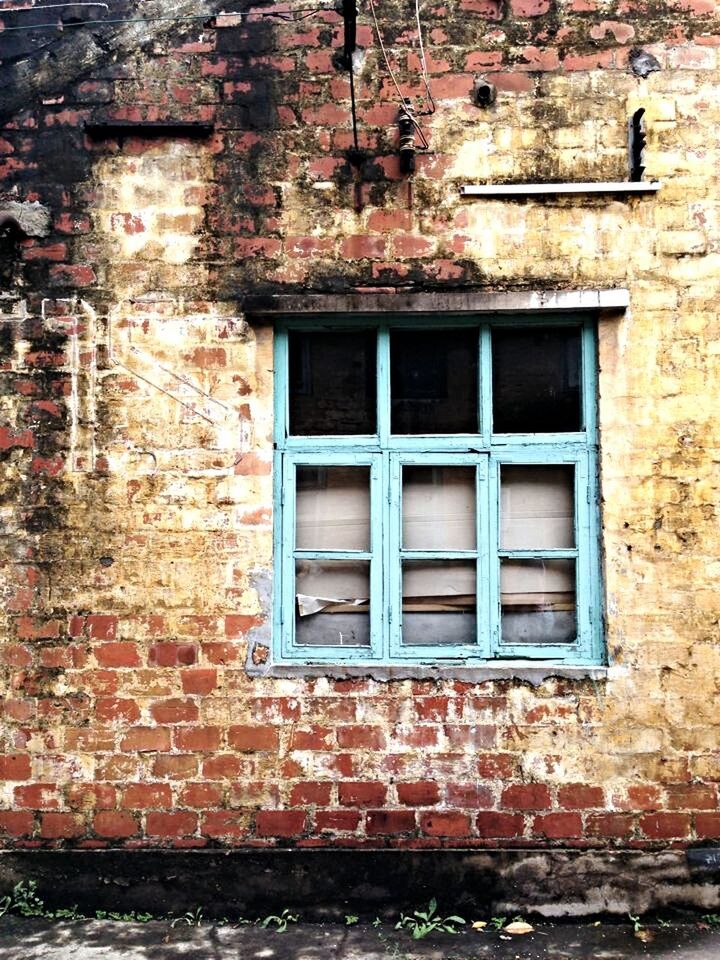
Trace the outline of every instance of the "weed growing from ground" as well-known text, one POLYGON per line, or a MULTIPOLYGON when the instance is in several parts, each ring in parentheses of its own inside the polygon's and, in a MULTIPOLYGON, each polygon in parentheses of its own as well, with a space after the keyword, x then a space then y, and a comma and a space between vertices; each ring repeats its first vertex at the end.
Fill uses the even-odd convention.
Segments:
POLYGON ((410 915, 402 914, 399 921, 395 924, 395 929, 408 931, 414 940, 422 939, 434 932, 443 932, 451 934, 455 934, 459 932, 458 928, 467 922, 462 918, 454 915, 443 917, 437 913, 437 901, 433 897, 424 911, 417 909, 410 915))
POLYGON ((283 933, 287 930, 289 924, 298 922, 300 918, 298 914, 292 914, 287 908, 282 911, 280 915, 269 915, 259 922, 261 929, 267 929, 273 926, 276 928, 276 932, 283 933))

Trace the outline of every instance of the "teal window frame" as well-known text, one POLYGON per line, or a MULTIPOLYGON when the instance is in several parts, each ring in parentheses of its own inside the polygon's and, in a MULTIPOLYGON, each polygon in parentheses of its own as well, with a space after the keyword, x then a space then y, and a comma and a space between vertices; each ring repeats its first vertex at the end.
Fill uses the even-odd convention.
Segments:
POLYGON ((478 665, 501 661, 537 662, 587 666, 605 663, 600 542, 597 406, 598 393, 597 322, 595 314, 550 314, 537 315, 410 315, 292 316, 277 320, 275 331, 274 545, 275 571, 273 630, 275 662, 302 665, 342 664, 375 665, 419 664, 478 665), (475 434, 396 436, 390 434, 390 331, 398 329, 456 329, 460 327, 478 328, 478 405, 481 429, 475 434), (582 430, 562 433, 498 434, 492 433, 492 328, 573 327, 580 331, 582 430), (377 434, 360 436, 293 436, 289 434, 289 335, 290 331, 335 332, 350 329, 377 329, 377 434), (302 559, 362 559, 370 562, 370 647, 308 646, 294 643, 295 603, 295 560, 302 559), (403 559, 466 559, 477 559, 477 643, 460 645, 411 646, 402 644, 401 563, 403 559), (369 551, 295 550, 295 470, 303 466, 357 465, 371 468, 371 541, 369 551), (401 542, 401 471, 403 465, 476 465, 476 551, 420 551, 403 549, 401 542), (502 550, 499 545, 500 471, 504 464, 570 465, 575 467, 575 547, 558 550, 502 550), (511 644, 501 642, 500 559, 571 559, 575 561, 577 635, 574 643, 562 644, 511 644))

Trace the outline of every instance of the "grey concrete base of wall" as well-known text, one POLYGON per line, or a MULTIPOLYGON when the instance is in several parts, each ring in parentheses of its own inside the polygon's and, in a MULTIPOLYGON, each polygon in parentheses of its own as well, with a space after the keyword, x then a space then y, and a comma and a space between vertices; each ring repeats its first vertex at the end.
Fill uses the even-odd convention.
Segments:
POLYGON ((435 896, 443 909, 485 916, 523 914, 557 918, 650 912, 682 907, 716 913, 720 907, 720 872, 718 865, 702 868, 689 864, 686 851, 461 851, 278 850, 260 851, 58 851, 9 851, 0 853, 0 892, 4 893, 19 880, 36 880, 39 893, 50 907, 76 904, 83 910, 149 911, 156 915, 177 914, 202 906, 205 917, 253 918, 290 907, 308 920, 341 919, 349 912, 366 916, 396 916, 401 909, 415 908, 435 896))

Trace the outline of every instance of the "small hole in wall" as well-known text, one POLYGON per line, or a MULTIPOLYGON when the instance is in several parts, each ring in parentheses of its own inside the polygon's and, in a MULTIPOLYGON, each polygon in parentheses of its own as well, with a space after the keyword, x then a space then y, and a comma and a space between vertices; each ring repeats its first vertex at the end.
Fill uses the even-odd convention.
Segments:
POLYGON ((102 556, 99 560, 100 566, 107 568, 111 566, 114 562, 114 558, 110 556, 102 556))

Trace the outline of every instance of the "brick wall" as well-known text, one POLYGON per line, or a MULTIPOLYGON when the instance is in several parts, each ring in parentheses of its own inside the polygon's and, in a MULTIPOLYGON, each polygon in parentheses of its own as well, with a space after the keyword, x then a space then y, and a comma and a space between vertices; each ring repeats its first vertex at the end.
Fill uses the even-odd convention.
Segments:
MULTIPOLYGON (((667 846, 720 837, 718 724, 717 473, 718 124, 720 22, 710 1, 669 3, 461 0, 424 14, 430 82, 438 109, 421 123, 430 143, 412 180, 400 176, 396 148, 397 101, 365 10, 360 14, 357 86, 362 163, 352 167, 348 75, 334 67, 342 40, 341 20, 329 10, 301 23, 222 16, 211 26, 157 27, 153 45, 80 75, 41 90, 6 121, 0 140, 1 196, 46 204, 53 217, 49 236, 2 239, 6 287, 0 297, 2 547, 0 828, 5 845, 133 846, 238 844, 667 846), (609 675, 607 681, 549 679, 540 684, 250 678, 246 669, 250 637, 268 634, 272 509, 272 329, 243 320, 238 302, 245 294, 531 288, 574 289, 628 286, 632 310, 600 325, 602 480, 609 675), (513 202, 460 200, 458 186, 465 182, 626 179, 626 117, 640 105, 648 111, 647 175, 665 180, 657 197, 513 202), (212 122, 211 137, 88 136, 84 123, 212 122), (484 111, 468 95, 478 72, 497 84, 498 102, 484 111), (641 80, 628 67, 635 45, 654 55, 662 69, 641 80)), ((383 1, 377 11, 403 93, 423 96, 412 10, 383 1)), ((0 32, 0 54, 10 58, 17 36, 0 32)), ((0 19, 17 26, 26 15, 4 5, 0 19)), ((21 34, 31 52, 41 34, 21 34)), ((54 43, 75 43, 68 30, 54 43)))

